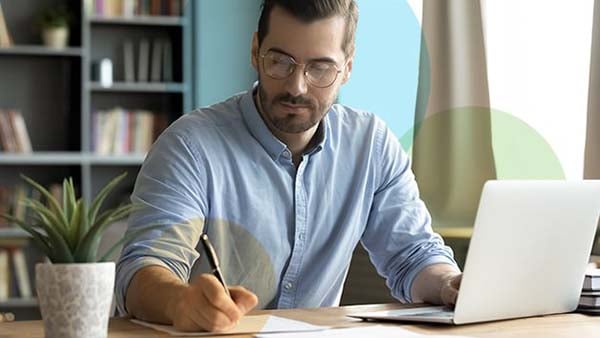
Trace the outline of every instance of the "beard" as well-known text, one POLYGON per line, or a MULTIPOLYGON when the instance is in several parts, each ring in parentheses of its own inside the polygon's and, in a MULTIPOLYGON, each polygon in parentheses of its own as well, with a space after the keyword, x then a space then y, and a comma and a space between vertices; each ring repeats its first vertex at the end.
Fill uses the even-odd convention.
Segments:
POLYGON ((332 102, 326 104, 326 108, 322 108, 317 101, 306 96, 293 96, 288 93, 280 94, 272 98, 267 93, 259 80, 258 88, 260 104, 261 104, 263 118, 267 119, 269 124, 281 132, 288 133, 301 133, 308 130, 320 122, 327 112, 332 102), (285 104, 306 106, 308 113, 307 117, 301 116, 297 114, 286 114, 280 117, 275 111, 276 105, 284 103, 285 104))

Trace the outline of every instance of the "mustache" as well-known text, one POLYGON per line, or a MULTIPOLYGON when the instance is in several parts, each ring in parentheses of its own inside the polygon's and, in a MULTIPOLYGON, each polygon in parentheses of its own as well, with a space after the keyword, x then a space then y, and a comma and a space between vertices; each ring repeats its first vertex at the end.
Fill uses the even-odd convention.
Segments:
POLYGON ((277 96, 274 101, 276 102, 285 103, 293 105, 304 105, 312 107, 316 107, 316 105, 313 100, 307 97, 303 96, 293 96, 288 93, 286 93, 277 96))

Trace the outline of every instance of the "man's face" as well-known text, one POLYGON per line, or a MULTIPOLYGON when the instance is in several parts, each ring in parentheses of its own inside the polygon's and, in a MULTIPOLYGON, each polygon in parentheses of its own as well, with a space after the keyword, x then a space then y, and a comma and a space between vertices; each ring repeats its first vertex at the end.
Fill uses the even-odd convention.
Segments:
POLYGON ((269 30, 263 41, 260 50, 258 46, 258 40, 255 33, 252 49, 252 63, 259 76, 259 103, 263 117, 270 126, 284 133, 303 133, 319 123, 333 103, 338 93, 340 86, 347 81, 352 67, 352 59, 347 60, 342 48, 342 43, 345 32, 345 19, 340 16, 316 21, 308 24, 298 20, 279 7, 275 7, 270 14, 269 30), (341 71, 330 87, 320 88, 310 84, 304 74, 304 66, 297 66, 294 72, 285 78, 281 79, 274 79, 265 73, 262 55, 270 51, 276 52, 280 55, 292 57, 295 62, 303 64, 318 61, 332 62, 341 71))

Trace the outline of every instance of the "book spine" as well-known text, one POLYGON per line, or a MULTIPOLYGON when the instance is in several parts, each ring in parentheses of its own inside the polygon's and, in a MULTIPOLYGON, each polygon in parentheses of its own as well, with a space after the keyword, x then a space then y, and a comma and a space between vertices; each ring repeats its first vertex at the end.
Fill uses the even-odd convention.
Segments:
POLYGON ((8 250, 0 248, 0 301, 5 300, 9 298, 10 288, 10 272, 9 259, 8 250))
POLYGON ((23 249, 19 248, 12 251, 13 264, 16 280, 19 291, 19 295, 24 298, 28 298, 32 297, 32 292, 28 270, 26 261, 23 249))
POLYGON ((12 39, 9 32, 5 18, 2 8, 1 3, 0 6, 0 47, 10 47, 12 44, 12 39))

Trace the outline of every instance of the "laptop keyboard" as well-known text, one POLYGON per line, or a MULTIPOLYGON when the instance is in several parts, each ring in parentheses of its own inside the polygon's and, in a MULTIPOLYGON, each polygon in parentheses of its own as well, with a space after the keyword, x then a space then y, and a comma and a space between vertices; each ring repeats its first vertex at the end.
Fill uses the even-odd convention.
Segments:
POLYGON ((451 318, 454 316, 454 312, 452 311, 434 311, 436 312, 419 313, 411 314, 412 316, 427 317, 438 317, 451 318))

